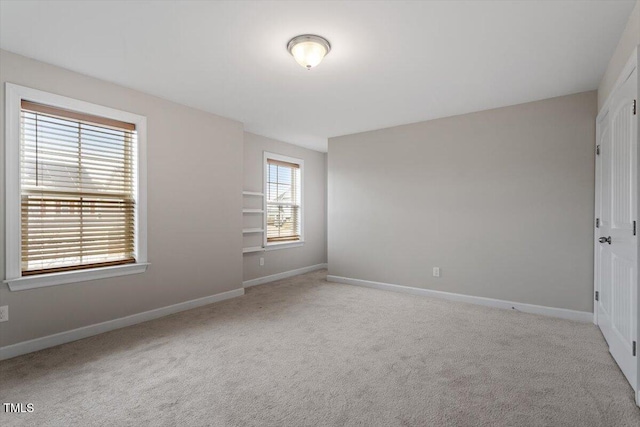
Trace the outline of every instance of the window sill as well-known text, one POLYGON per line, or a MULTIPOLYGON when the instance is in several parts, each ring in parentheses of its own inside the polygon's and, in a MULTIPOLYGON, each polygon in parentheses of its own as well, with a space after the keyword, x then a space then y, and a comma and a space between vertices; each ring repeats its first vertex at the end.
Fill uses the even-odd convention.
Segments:
POLYGON ((99 279, 142 273, 146 271, 149 263, 138 263, 90 269, 29 276, 4 280, 11 291, 18 291, 38 288, 99 279))
POLYGON ((296 241, 294 242, 270 243, 269 242, 265 248, 265 251, 277 250, 282 249, 286 249, 291 248, 300 247, 304 245, 304 241, 296 241))

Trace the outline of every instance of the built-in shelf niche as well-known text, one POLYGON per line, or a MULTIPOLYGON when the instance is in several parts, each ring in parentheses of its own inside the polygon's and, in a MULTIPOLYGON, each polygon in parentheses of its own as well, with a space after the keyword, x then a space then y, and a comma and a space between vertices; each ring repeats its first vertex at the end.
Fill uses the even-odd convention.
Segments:
POLYGON ((243 191, 243 231, 243 254, 258 252, 264 251, 263 243, 264 225, 263 214, 264 216, 264 193, 252 191, 243 191))

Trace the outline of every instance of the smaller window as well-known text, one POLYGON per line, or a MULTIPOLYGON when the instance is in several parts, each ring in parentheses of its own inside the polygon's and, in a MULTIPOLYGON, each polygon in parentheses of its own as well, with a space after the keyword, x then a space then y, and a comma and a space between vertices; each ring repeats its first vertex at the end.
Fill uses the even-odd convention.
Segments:
POLYGON ((265 241, 266 246, 291 243, 303 243, 303 210, 302 199, 303 183, 303 160, 265 152, 265 218, 266 226, 265 241))

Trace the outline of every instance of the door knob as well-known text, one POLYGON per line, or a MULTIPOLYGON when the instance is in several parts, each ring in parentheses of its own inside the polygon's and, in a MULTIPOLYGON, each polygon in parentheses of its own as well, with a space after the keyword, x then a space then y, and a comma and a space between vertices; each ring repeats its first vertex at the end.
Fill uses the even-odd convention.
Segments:
POLYGON ((599 240, 600 243, 606 243, 611 244, 612 240, 611 241, 611 236, 607 236, 609 237, 600 237, 599 240))

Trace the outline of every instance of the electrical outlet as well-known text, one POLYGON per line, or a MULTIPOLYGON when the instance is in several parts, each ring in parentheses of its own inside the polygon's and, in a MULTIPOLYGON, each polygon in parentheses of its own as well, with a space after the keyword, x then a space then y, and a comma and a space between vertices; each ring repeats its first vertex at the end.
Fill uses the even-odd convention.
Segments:
POLYGON ((265 263, 264 258, 265 257, 260 257, 260 266, 264 266, 265 263))
POLYGON ((440 277, 440 268, 438 267, 433 267, 433 277, 440 277))
POLYGON ((8 306, 0 306, 0 322, 4 322, 9 320, 9 315, 8 306))

